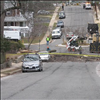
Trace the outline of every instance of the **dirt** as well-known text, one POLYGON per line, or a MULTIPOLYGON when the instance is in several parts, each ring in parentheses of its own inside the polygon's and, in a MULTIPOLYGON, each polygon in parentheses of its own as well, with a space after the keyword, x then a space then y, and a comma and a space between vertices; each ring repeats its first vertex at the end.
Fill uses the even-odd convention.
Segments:
POLYGON ((79 62, 86 62, 90 61, 91 62, 96 61, 100 61, 100 57, 87 57, 79 56, 75 56, 71 55, 73 56, 69 55, 71 56, 67 55, 51 55, 50 61, 48 62, 67 62, 68 61, 77 62, 81 61, 79 62))

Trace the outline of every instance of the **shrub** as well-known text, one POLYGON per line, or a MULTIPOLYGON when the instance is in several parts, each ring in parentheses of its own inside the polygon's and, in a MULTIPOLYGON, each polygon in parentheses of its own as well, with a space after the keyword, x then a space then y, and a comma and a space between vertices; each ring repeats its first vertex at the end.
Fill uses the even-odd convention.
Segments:
POLYGON ((16 41, 18 42, 14 41, 10 41, 10 52, 14 51, 15 52, 19 50, 20 47, 21 49, 25 47, 24 46, 21 41, 16 41))
POLYGON ((10 50, 10 47, 11 45, 9 40, 4 38, 1 38, 1 44, 0 49, 2 53, 4 53, 10 50))

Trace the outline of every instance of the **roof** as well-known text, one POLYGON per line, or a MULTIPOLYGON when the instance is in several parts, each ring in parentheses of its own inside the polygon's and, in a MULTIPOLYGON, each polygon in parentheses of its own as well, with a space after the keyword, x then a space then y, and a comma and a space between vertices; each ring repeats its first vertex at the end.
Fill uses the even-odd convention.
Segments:
POLYGON ((8 9, 8 8, 14 7, 14 5, 12 3, 15 3, 13 1, 6 1, 4 2, 4 9, 8 9), (12 3, 11 2, 12 2, 12 3))
POLYGON ((5 17, 4 22, 26 22, 28 20, 22 16, 15 16, 13 17, 5 17))

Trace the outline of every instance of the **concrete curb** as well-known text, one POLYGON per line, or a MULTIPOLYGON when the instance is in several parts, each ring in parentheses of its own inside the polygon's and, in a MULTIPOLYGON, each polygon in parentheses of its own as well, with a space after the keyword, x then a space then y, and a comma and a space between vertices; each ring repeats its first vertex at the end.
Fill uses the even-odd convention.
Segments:
POLYGON ((21 68, 17 69, 16 68, 12 70, 9 70, 9 72, 3 71, 5 72, 1 73, 1 78, 6 76, 11 75, 15 73, 17 73, 21 71, 21 68))
POLYGON ((1 70, 1 77, 5 77, 6 76, 11 75, 20 71, 21 71, 22 62, 18 63, 12 63, 12 66, 10 68, 6 68, 1 70))
MULTIPOLYGON (((55 46, 62 47, 66 47, 66 45, 59 44, 55 46)), ((89 47, 89 45, 82 45, 84 46, 80 46, 83 47, 89 47)))

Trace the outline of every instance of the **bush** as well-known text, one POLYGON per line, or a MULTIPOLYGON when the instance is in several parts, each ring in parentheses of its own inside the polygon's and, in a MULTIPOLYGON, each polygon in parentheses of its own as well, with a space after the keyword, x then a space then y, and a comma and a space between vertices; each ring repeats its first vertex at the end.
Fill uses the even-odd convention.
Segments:
POLYGON ((1 38, 0 41, 1 39, 1 44, 0 49, 2 53, 4 53, 10 50, 10 47, 11 45, 9 40, 4 38, 1 38))
POLYGON ((21 41, 15 42, 17 41, 10 41, 10 48, 9 52, 15 52, 19 50, 20 47, 21 49, 25 47, 24 46, 21 41))

